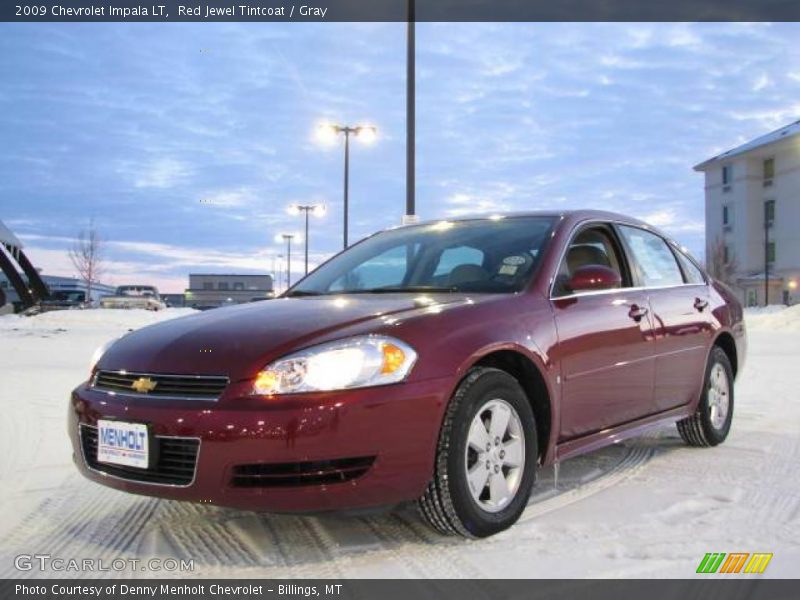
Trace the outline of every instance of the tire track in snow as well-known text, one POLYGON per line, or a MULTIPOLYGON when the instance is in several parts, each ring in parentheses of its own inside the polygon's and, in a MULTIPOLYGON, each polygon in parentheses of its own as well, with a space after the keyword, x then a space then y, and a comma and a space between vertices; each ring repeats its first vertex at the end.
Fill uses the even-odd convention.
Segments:
MULTIPOLYGON (((623 457, 609 470, 597 475, 587 481, 579 482, 577 486, 562 492, 557 491, 556 495, 540 499, 534 494, 520 519, 520 523, 530 521, 544 514, 560 509, 617 485, 621 482, 636 475, 657 452, 656 448, 649 444, 645 445, 636 442, 643 439, 655 439, 660 435, 656 432, 640 438, 635 439, 629 444, 624 444, 625 451, 623 457)), ((590 460, 594 455, 590 454, 583 457, 579 457, 573 460, 585 459, 590 460)))
MULTIPOLYGON (((120 558, 135 540, 157 507, 159 500, 133 497, 92 485, 91 501, 85 498, 87 485, 76 485, 75 494, 65 494, 57 501, 49 499, 42 503, 20 527, 11 534, 6 542, 28 554, 40 553, 63 558, 89 558, 102 559, 108 564, 116 558, 120 558)), ((21 575, 13 566, 0 573, 4 577, 21 575)), ((97 573, 87 572, 76 576, 92 577, 97 573)), ((22 577, 35 577, 37 573, 30 571, 22 577)))
MULTIPOLYGON (((260 576, 270 572, 278 576, 335 578, 345 576, 350 559, 367 556, 381 557, 406 570, 411 576, 461 578, 475 576, 474 567, 462 566, 458 557, 466 541, 435 535, 408 509, 389 515, 370 517, 312 517, 259 514, 210 506, 132 496, 82 481, 76 476, 59 499, 47 498, 8 538, 3 545, 19 552, 47 552, 54 556, 103 558, 109 562, 116 558, 149 558, 162 555, 195 560, 195 575, 224 574, 231 568, 252 570, 260 576)), ((570 468, 577 472, 562 481, 560 491, 534 493, 521 521, 530 521, 543 514, 565 507, 611 487, 636 474, 656 452, 656 444, 648 443, 656 434, 576 459, 570 468)), ((0 573, 4 577, 22 575, 11 566, 0 573)), ((121 577, 131 572, 108 572, 102 576, 121 577)))

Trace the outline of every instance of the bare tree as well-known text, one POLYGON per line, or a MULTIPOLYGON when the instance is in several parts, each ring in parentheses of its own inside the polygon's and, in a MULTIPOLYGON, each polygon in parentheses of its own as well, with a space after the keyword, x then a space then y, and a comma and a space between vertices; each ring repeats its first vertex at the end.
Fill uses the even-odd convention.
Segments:
POLYGON ((730 253, 726 257, 725 241, 717 237, 709 247, 706 254, 706 267, 708 271, 713 277, 729 286, 735 285, 735 275, 738 269, 738 264, 735 256, 730 253))
POLYGON ((93 285, 98 282, 103 270, 103 241, 91 223, 89 229, 81 231, 69 252, 69 257, 79 276, 84 281, 86 288, 86 301, 91 302, 93 285))

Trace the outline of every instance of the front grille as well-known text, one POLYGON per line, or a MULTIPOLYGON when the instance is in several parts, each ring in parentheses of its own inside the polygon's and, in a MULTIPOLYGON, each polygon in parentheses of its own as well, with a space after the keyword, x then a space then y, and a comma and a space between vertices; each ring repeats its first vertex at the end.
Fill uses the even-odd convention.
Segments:
POLYGON ((153 450, 158 458, 155 467, 147 469, 101 463, 97 459, 98 432, 95 426, 81 424, 80 429, 83 457, 89 468, 121 479, 152 484, 180 486, 188 486, 193 482, 199 448, 200 440, 195 438, 167 437, 156 437, 153 450))
POLYGON ((224 376, 191 376, 135 373, 123 371, 106 371, 102 370, 97 372, 93 384, 94 388, 111 392, 140 396, 171 397, 195 399, 215 400, 221 395, 228 383, 228 378, 224 376), (136 389, 137 383, 146 380, 149 385, 154 387, 149 391, 140 391, 136 389))
POLYGON ((292 463, 267 463, 238 465, 233 468, 232 486, 237 487, 292 487, 329 484, 345 482, 355 479, 365 474, 373 464, 375 457, 358 457, 350 458, 292 463))

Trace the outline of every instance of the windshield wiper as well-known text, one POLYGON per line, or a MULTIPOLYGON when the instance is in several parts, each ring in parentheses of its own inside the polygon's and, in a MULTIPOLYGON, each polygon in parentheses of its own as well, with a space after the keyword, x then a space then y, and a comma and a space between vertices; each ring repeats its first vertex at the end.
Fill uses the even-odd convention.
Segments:
POLYGON ((358 293, 371 294, 402 293, 448 293, 457 292, 458 288, 453 286, 449 287, 435 286, 388 286, 390 287, 368 288, 362 289, 344 290, 337 293, 348 294, 360 294, 358 293))

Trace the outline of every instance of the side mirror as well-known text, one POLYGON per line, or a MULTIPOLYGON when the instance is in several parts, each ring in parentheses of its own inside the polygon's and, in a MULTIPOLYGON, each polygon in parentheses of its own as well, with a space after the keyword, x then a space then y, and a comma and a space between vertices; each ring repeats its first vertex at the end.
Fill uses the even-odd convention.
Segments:
POLYGON ((621 276, 614 270, 608 267, 600 265, 585 265, 577 269, 570 279, 567 285, 568 289, 572 292, 593 291, 612 289, 621 287, 622 283, 621 276))

